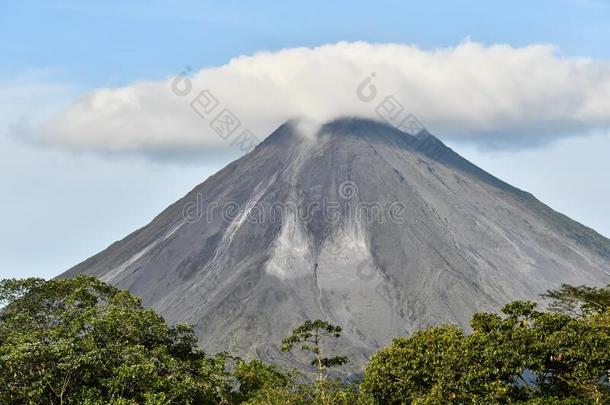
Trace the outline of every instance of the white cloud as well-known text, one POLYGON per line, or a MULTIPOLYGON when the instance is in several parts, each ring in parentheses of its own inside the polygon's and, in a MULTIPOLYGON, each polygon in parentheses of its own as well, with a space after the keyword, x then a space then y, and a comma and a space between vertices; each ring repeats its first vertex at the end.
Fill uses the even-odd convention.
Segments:
MULTIPOLYGON (((249 129, 261 140, 282 122, 295 117, 306 117, 319 122, 346 115, 377 117, 375 109, 386 96, 393 95, 404 107, 403 116, 411 112, 433 132, 447 139, 462 137, 483 141, 502 139, 505 143, 518 142, 537 143, 541 140, 569 134, 589 132, 610 127, 610 62, 564 57, 550 45, 535 45, 519 48, 503 45, 487 46, 467 40, 455 47, 429 50, 398 44, 340 43, 312 48, 297 48, 237 57, 220 67, 206 68, 192 74, 190 93, 181 97, 172 92, 173 77, 163 81, 141 81, 122 88, 103 88, 87 93, 40 129, 52 141, 72 148, 111 151, 153 152, 227 149, 237 135, 222 140, 209 125, 214 116, 224 108, 230 109, 241 122, 240 130, 249 129), (202 118, 190 108, 190 103, 203 89, 209 89, 219 104, 207 118, 202 118), (362 84, 362 93, 368 95, 371 88, 362 81, 374 74, 370 83, 376 91, 376 97, 368 102, 357 96, 357 87, 362 84)), ((186 82, 175 82, 181 90, 186 82)))

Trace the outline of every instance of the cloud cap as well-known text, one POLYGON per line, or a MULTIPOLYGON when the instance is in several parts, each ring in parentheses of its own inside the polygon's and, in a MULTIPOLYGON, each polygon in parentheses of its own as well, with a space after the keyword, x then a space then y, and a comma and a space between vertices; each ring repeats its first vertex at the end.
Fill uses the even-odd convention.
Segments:
POLYGON ((194 71, 188 67, 174 77, 159 81, 139 81, 121 88, 101 88, 86 93, 39 129, 47 141, 73 149, 150 153, 206 151, 212 153, 230 148, 249 149, 284 121, 296 117, 305 117, 317 122, 324 122, 340 116, 357 116, 385 120, 404 129, 413 124, 413 118, 430 130, 446 139, 462 139, 505 146, 525 146, 549 141, 562 136, 587 133, 610 128, 610 62, 562 56, 556 48, 548 45, 532 45, 518 48, 507 45, 485 45, 470 41, 465 41, 454 47, 427 50, 404 44, 339 43, 310 48, 295 48, 234 58, 225 65, 194 71))

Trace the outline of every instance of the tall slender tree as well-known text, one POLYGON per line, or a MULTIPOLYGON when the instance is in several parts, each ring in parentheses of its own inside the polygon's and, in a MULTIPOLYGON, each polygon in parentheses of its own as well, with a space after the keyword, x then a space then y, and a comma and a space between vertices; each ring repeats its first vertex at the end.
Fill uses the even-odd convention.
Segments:
POLYGON ((328 322, 320 320, 311 321, 307 319, 303 324, 293 330, 291 336, 282 340, 282 351, 291 351, 296 345, 301 344, 301 350, 312 354, 314 358, 310 364, 316 366, 318 373, 318 381, 324 381, 327 377, 329 368, 342 365, 347 362, 347 358, 343 356, 325 357, 322 351, 321 345, 323 340, 330 338, 339 338, 342 330, 341 326, 333 325, 328 322))

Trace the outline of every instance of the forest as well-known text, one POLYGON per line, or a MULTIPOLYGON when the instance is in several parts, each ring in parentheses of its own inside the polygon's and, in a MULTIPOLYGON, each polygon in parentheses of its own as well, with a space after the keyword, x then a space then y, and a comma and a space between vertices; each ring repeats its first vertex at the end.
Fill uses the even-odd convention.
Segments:
POLYGON ((360 379, 353 381, 337 378, 337 371, 351 359, 330 351, 328 343, 341 338, 342 327, 323 320, 307 320, 276 343, 285 352, 297 352, 310 357, 312 368, 289 369, 254 358, 243 359, 230 353, 208 354, 201 350, 192 325, 168 325, 156 311, 143 307, 138 297, 88 276, 79 276, 71 279, 8 279, 0 281, 0 403, 5 404, 402 404, 610 404, 610 287, 564 286, 544 294, 545 309, 541 311, 535 303, 519 301, 508 303, 497 313, 477 313, 471 319, 471 330, 465 331, 453 325, 443 325, 418 331, 410 336, 400 336, 371 356, 360 379))

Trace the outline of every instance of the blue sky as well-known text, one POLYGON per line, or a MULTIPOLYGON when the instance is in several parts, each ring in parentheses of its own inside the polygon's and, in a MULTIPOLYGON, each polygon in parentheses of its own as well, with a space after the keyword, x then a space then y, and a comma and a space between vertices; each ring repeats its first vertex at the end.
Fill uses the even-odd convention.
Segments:
MULTIPOLYGON (((197 69, 225 64, 233 57, 265 50, 323 45, 340 41, 410 44, 426 49, 454 46, 468 38, 484 44, 507 44, 518 47, 534 44, 550 44, 558 47, 560 56, 610 60, 610 2, 590 0, 524 1, 501 2, 481 1, 372 2, 342 1, 279 2, 135 1, 1 1, 0 5, 0 186, 3 191, 0 205, 0 277, 53 276, 93 254, 149 221, 155 214, 224 165, 223 161, 155 161, 139 155, 111 156, 101 154, 72 152, 41 146, 15 136, 12 129, 25 118, 34 121, 43 120, 90 89, 124 86, 139 80, 158 80, 174 75, 188 65, 197 69)), ((569 138, 527 150, 490 150, 452 140, 451 146, 492 173, 531 192, 556 209, 610 236, 610 220, 607 210, 610 187, 606 178, 610 168, 606 157, 610 152, 610 138, 606 132, 584 137, 569 138)))
POLYGON ((411 43, 427 48, 454 45, 467 37, 487 43, 506 43, 519 46, 535 43, 553 43, 570 55, 604 58, 610 57, 610 48, 607 44, 610 33, 608 2, 592 0, 518 1, 507 2, 487 1, 387 1, 369 3, 353 1, 312 1, 308 2, 236 1, 213 2, 205 1, 112 1, 98 2, 76 1, 5 1, 0 3, 0 47, 3 61, 0 70, 5 78, 19 75, 30 70, 53 69, 60 79, 76 80, 82 86, 119 85, 135 80, 164 77, 182 69, 184 65, 203 66, 224 64, 231 57, 258 51, 300 46, 310 46, 341 41, 355 41, 411 43))

